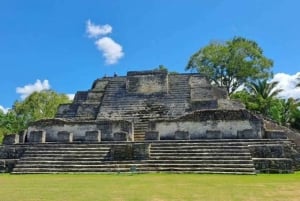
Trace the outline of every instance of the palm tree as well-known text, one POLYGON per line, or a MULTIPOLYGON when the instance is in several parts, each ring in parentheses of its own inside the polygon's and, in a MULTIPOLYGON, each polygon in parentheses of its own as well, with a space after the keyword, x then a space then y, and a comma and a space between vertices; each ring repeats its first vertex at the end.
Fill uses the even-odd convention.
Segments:
POLYGON ((252 96, 253 104, 256 105, 256 110, 263 114, 264 115, 268 115, 268 112, 270 108, 272 100, 283 90, 277 88, 278 82, 269 82, 265 79, 263 80, 259 80, 256 82, 252 82, 247 85, 247 89, 248 88, 251 95, 252 96))

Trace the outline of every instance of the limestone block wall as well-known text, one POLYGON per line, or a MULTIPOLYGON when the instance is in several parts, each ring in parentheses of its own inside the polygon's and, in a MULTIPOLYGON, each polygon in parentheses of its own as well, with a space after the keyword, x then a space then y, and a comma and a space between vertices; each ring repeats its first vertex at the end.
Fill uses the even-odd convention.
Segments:
POLYGON ((161 139, 169 140, 176 139, 175 134, 178 131, 184 132, 188 132, 190 139, 234 139, 254 139, 263 138, 263 129, 262 120, 248 111, 243 109, 235 110, 210 110, 206 110, 196 111, 183 116, 175 120, 163 121, 154 121, 149 124, 149 130, 158 131, 161 139))
POLYGON ((262 132, 257 130, 249 121, 245 120, 240 120, 224 121, 220 120, 214 121, 210 120, 203 122, 192 121, 178 122, 180 121, 174 122, 158 122, 155 126, 155 130, 159 131, 160 139, 163 140, 171 140, 176 139, 175 132, 181 131, 188 132, 190 140, 197 139, 234 139, 238 138, 245 139, 253 139, 262 138, 262 132))
POLYGON ((43 120, 36 122, 28 128, 28 139, 30 139, 30 133, 36 131, 45 131, 46 135, 45 142, 58 142, 58 132, 66 131, 73 134, 72 141, 86 141, 86 132, 96 131, 100 131, 101 135, 101 141, 110 141, 114 140, 114 133, 123 132, 128 133, 128 140, 131 141, 133 137, 132 134, 132 128, 131 123, 124 121, 107 121, 97 122, 93 121, 83 122, 82 121, 78 122, 75 121, 71 122, 55 119, 51 119, 47 120, 43 120))
POLYGON ((149 94, 167 92, 168 90, 168 75, 167 71, 143 71, 141 72, 128 72, 127 76, 126 87, 128 92, 131 93, 149 94))

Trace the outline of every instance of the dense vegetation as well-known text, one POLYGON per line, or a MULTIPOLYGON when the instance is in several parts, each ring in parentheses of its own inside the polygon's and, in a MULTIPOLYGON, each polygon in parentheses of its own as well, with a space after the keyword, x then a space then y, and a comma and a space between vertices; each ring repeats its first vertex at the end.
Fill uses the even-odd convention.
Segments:
MULTIPOLYGON (((230 96, 230 98, 239 100, 245 104, 247 109, 263 115, 271 119, 284 126, 290 126, 293 128, 300 129, 300 101, 291 97, 285 99, 279 98, 278 94, 283 90, 277 87, 278 83, 276 82, 270 82, 273 74, 271 70, 274 62, 263 55, 263 51, 255 41, 250 40, 240 37, 234 37, 233 39, 222 43, 218 42, 214 42, 202 48, 191 56, 186 67, 186 70, 195 70, 200 73, 206 75, 213 85, 225 88, 230 96), (244 90, 239 91, 241 88, 244 90)), ((299 83, 294 87, 300 87, 300 76, 299 79, 299 83)))
POLYGON ((27 128, 29 123, 43 118, 53 118, 59 105, 59 104, 66 103, 70 102, 69 98, 63 94, 59 94, 51 90, 46 90, 39 92, 35 92, 22 101, 16 101, 11 109, 5 114, 0 109, 0 143, 5 134, 13 133, 17 133, 27 128))

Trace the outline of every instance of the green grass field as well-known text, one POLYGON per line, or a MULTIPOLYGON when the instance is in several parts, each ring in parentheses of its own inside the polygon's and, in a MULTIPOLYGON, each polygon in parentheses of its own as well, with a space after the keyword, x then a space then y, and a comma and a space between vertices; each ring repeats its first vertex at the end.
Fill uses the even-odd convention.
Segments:
POLYGON ((191 174, 139 174, 129 175, 125 174, 103 175, 66 174, 56 175, 16 175, 0 174, 0 201, 96 201, 100 200, 109 201, 121 201, 125 200, 132 201, 144 200, 149 201, 159 201, 172 200, 180 201, 189 200, 193 201, 198 200, 211 201, 300 201, 300 173, 294 174, 279 174, 250 176, 244 175, 213 175, 191 174))

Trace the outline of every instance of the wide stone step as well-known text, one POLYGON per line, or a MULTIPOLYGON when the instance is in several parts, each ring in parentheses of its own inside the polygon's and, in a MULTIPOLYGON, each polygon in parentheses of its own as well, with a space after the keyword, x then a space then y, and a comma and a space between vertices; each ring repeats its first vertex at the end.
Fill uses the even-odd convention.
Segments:
POLYGON ((171 164, 154 164, 156 163, 148 164, 85 164, 81 163, 75 164, 62 164, 64 163, 51 164, 47 163, 49 164, 26 164, 18 165, 17 168, 56 168, 65 169, 76 168, 80 169, 85 168, 106 169, 121 168, 133 168, 131 167, 138 168, 148 169, 157 168, 157 169, 164 168, 184 168, 182 169, 191 168, 243 168, 254 168, 253 164, 175 164, 177 163, 171 164))
MULTIPOLYGON (((205 173, 226 174, 255 174, 255 169, 253 168, 222 168, 217 167, 203 168, 181 168, 175 167, 171 168, 167 167, 156 167, 152 168, 139 168, 133 171, 136 172, 142 173, 159 172, 166 172, 183 173, 181 172, 190 173, 205 173)), ((69 172, 78 173, 98 173, 102 172, 106 173, 113 172, 133 172, 132 168, 115 168, 111 169, 93 168, 19 168, 21 169, 16 169, 13 173, 17 174, 32 173, 71 173, 69 172)))
POLYGON ((51 161, 55 162, 59 161, 68 163, 69 162, 75 161, 90 162, 97 162, 101 161, 106 160, 106 156, 100 156, 98 155, 95 157, 88 156, 86 157, 79 156, 81 157, 74 156, 64 157, 66 156, 61 156, 57 155, 59 156, 54 156, 48 157, 50 156, 44 157, 46 156, 26 157, 22 157, 21 161, 20 159, 18 163, 36 162, 44 162, 51 161))
POLYGON ((51 150, 28 150, 27 149, 26 154, 32 154, 30 153, 39 154, 50 154, 48 153, 57 154, 99 154, 106 153, 110 150, 60 150, 55 149, 51 150))
POLYGON ((225 165, 225 164, 234 166, 242 164, 245 164, 253 166, 253 164, 252 160, 153 160, 131 161, 114 161, 94 160, 96 159, 90 160, 71 160, 55 159, 51 160, 49 157, 48 159, 38 160, 34 160, 28 159, 19 161, 17 167, 29 165, 71 165, 75 164, 78 165, 82 164, 87 165, 99 165, 112 164, 116 165, 116 164, 120 165, 125 164, 149 164, 166 165, 164 164, 171 165, 175 164, 187 165, 191 164, 195 165, 204 164, 213 164, 218 165, 220 164, 225 165))
MULTIPOLYGON (((249 155, 233 155, 235 156, 229 155, 225 155, 227 154, 221 155, 216 155, 209 154, 205 155, 201 155, 185 156, 181 156, 179 157, 183 159, 182 160, 190 159, 193 160, 209 160, 207 159, 214 160, 251 160, 251 156, 249 155)), ((178 156, 172 155, 167 156, 165 155, 154 155, 156 156, 151 155, 150 159, 155 160, 181 160, 178 156)))
POLYGON ((228 147, 229 148, 215 147, 195 147, 185 148, 179 149, 181 148, 177 148, 173 147, 175 148, 160 148, 162 149, 156 148, 157 149, 151 148, 151 152, 160 153, 158 152, 165 153, 170 153, 177 152, 175 153, 182 152, 180 153, 191 152, 189 153, 198 152, 225 152, 229 153, 236 152, 249 152, 249 150, 244 148, 235 148, 235 149, 228 147))
POLYGON ((188 157, 193 156, 250 156, 250 153, 248 152, 221 152, 223 151, 218 152, 202 151, 202 150, 198 152, 152 152, 149 154, 153 157, 154 156, 171 156, 180 157, 184 156, 188 157))
POLYGON ((76 159, 91 157, 97 158, 101 158, 107 155, 105 154, 49 154, 51 153, 47 154, 42 154, 44 155, 34 153, 30 154, 26 154, 28 153, 24 154, 24 158, 33 157, 54 157, 52 158, 56 157, 69 158, 78 158, 76 159))

